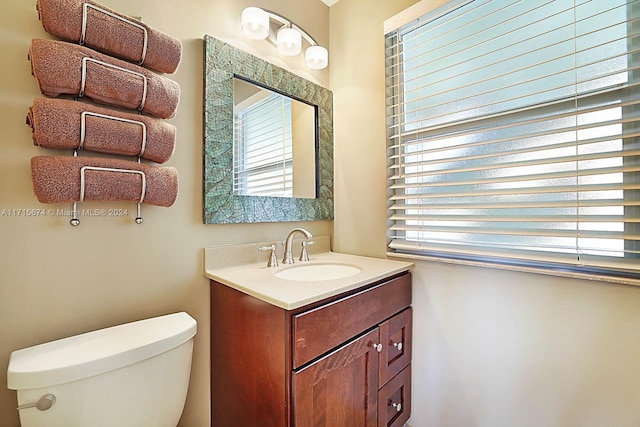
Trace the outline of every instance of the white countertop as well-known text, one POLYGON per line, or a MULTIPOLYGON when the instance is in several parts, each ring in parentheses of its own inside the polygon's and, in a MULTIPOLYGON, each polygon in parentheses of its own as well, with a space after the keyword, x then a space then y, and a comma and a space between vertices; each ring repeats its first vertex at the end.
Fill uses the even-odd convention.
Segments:
MULTIPOLYGON (((276 267, 267 267, 265 262, 231 266, 216 267, 215 263, 205 260, 205 275, 209 278, 284 309, 290 310, 360 287, 367 284, 407 270, 414 265, 408 262, 352 255, 327 251, 309 254, 310 261, 304 262, 297 261, 292 265, 280 265, 276 267), (335 279, 318 281, 312 280, 299 281, 287 280, 276 277, 277 272, 293 267, 314 264, 340 264, 358 267, 361 271, 352 276, 335 279)), ((206 251, 205 257, 210 256, 206 251)))

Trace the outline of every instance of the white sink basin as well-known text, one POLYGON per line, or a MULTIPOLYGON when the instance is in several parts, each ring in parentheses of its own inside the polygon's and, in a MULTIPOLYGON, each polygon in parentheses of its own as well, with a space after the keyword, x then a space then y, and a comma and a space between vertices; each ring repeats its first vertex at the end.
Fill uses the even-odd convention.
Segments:
POLYGON ((325 263, 321 264, 308 264, 291 267, 278 272, 274 275, 280 279, 296 281, 322 281, 339 279, 355 275, 361 272, 360 268, 353 266, 344 264, 325 263))

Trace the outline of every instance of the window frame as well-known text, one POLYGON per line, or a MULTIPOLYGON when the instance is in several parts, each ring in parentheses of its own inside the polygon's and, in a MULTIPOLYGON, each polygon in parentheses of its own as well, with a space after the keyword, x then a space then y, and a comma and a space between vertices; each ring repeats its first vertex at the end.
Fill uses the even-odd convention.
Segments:
MULTIPOLYGON (((569 264, 543 261, 532 259, 525 259, 520 255, 511 257, 505 256, 480 255, 466 252, 449 252, 427 251, 422 250, 418 247, 410 248, 395 249, 390 246, 388 255, 396 257, 412 258, 495 267, 548 274, 595 279, 618 283, 640 284, 640 269, 634 270, 605 268, 597 266, 580 266, 569 264)), ((432 10, 431 2, 422 1, 386 21, 384 26, 385 36, 388 37, 395 32, 397 38, 397 32, 408 23, 422 19, 434 20, 454 10, 473 2, 475 0, 460 0, 450 2, 436 10, 432 10)), ((396 109, 401 107, 387 104, 388 117, 403 114, 396 109)), ((389 184, 388 189, 389 200, 393 197, 394 191, 391 187, 393 172, 388 172, 389 184)), ((399 89, 401 82, 396 82, 396 87, 391 86, 387 77, 387 92, 399 89)), ((391 201, 389 207, 389 231, 393 223, 391 201)), ((394 163, 392 151, 389 151, 388 166, 392 167, 394 163)), ((630 223, 624 222, 625 231, 627 226, 639 228, 638 223, 630 223)), ((388 127, 394 126, 393 120, 388 118, 388 127)), ((391 244, 394 239, 390 232, 389 240, 391 244)), ((633 206, 629 209, 639 210, 638 206, 633 206)), ((387 57, 387 66, 391 65, 387 57)), ((637 240, 630 242, 637 245, 637 240)), ((625 248, 628 243, 625 238, 625 248)), ((390 141, 389 146, 393 145, 390 141)))

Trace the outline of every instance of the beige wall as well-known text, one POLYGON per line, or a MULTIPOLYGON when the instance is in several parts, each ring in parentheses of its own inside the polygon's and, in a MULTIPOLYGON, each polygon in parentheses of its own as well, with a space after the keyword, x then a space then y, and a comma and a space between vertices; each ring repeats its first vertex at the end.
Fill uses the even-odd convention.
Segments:
MULTIPOLYGON (((239 29, 240 10, 249 5, 259 6, 282 13, 310 32, 322 43, 329 44, 328 8, 319 0, 188 0, 176 1, 138 0, 102 0, 103 5, 141 18, 149 25, 181 39, 184 46, 183 60, 177 73, 171 76, 181 85, 182 95, 177 117, 170 121, 179 128, 175 156, 166 164, 178 168, 180 176, 180 192, 176 204, 170 208, 143 206, 144 225, 133 224, 135 205, 113 205, 129 210, 128 218, 84 218, 77 229, 68 225, 68 218, 49 216, 39 218, 0 216, 0 426, 18 427, 15 392, 6 389, 6 371, 10 351, 66 336, 137 319, 183 310, 195 317, 198 324, 189 394, 181 427, 201 427, 209 425, 209 324, 208 283, 203 274, 202 247, 218 244, 281 240, 294 225, 303 225, 316 235, 329 235, 333 227, 330 221, 296 224, 202 225, 202 145, 203 35, 208 34, 268 59, 328 87, 329 70, 307 72, 300 57, 285 62, 277 57, 268 42, 244 42, 239 29)), ((0 17, 0 47, 3 77, 0 82, 0 209, 25 209, 49 207, 38 202, 32 191, 29 162, 32 156, 52 153, 32 145, 29 128, 25 124, 25 115, 34 98, 40 96, 36 81, 30 74, 27 54, 31 38, 48 38, 37 18, 34 0, 3 0, 0 17)))
MULTIPOLYGON (((414 277, 413 415, 410 421, 413 427, 636 427, 640 425, 640 309, 640 288, 465 266, 423 262, 416 262, 414 277)), ((386 206, 383 21, 416 1, 340 0, 330 11, 331 39, 331 86, 335 99, 336 167, 336 209, 334 250, 382 257, 385 252, 386 206)))

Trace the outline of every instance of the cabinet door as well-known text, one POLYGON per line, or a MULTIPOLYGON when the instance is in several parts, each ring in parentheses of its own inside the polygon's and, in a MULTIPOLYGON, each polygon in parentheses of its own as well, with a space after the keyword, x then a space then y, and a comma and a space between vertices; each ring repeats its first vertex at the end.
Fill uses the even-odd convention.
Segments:
POLYGON ((377 427, 377 394, 378 353, 372 345, 378 343, 379 334, 377 328, 343 346, 319 360, 293 374, 292 382, 294 422, 295 427, 377 427))
POLYGON ((379 387, 380 388, 401 371, 410 363, 411 359, 412 309, 410 307, 379 325, 380 333, 380 341, 382 345, 380 356, 379 387))

